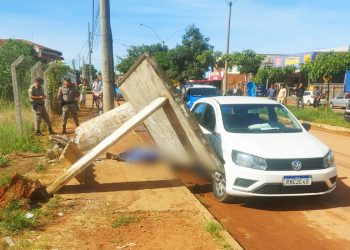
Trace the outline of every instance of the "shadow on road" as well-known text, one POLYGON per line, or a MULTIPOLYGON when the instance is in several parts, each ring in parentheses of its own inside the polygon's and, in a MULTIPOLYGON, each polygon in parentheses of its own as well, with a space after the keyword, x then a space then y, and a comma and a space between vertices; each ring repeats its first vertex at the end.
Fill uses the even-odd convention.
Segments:
POLYGON ((174 187, 179 187, 184 185, 177 179, 169 179, 171 180, 166 180, 144 181, 127 182, 113 183, 96 183, 92 184, 72 185, 67 185, 63 187, 59 192, 59 194, 85 193, 102 192, 113 192, 118 191, 137 190, 154 189, 174 187))

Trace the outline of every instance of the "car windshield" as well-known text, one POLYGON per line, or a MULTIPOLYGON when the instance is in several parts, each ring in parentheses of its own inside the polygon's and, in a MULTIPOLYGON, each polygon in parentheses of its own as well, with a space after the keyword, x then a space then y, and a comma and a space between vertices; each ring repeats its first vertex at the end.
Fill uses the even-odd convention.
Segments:
POLYGON ((191 88, 188 90, 188 94, 191 96, 196 97, 207 97, 216 96, 220 96, 221 94, 219 90, 220 89, 214 88, 191 88))
POLYGON ((222 114, 224 127, 227 132, 238 133, 291 133, 302 132, 302 128, 289 111, 283 106, 279 104, 225 104, 221 106, 221 112, 222 114))

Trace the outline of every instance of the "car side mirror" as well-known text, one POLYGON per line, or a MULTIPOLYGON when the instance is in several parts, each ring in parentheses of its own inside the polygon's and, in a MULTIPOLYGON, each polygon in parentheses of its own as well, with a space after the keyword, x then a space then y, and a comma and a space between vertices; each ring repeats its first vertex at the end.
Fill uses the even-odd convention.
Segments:
POLYGON ((307 123, 302 123, 302 125, 308 132, 311 128, 311 124, 307 123))

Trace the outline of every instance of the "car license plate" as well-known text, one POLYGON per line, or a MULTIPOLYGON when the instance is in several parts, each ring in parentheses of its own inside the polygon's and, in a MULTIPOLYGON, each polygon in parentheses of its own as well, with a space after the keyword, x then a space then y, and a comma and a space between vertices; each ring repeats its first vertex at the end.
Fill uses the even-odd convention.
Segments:
POLYGON ((284 176, 283 179, 283 186, 308 186, 312 184, 312 177, 310 176, 284 176))

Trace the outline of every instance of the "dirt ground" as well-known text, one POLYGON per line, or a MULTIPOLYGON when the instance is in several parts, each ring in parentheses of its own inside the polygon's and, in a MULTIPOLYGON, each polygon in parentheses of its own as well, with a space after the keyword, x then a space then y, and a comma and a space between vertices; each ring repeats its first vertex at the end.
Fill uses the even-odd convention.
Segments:
MULTIPOLYGON (((200 204, 182 183, 176 178, 171 170, 165 163, 149 164, 142 163, 132 164, 106 159, 104 155, 99 159, 86 171, 88 183, 81 185, 74 179, 61 189, 54 199, 60 200, 53 217, 37 230, 27 231, 22 234, 11 236, 16 245, 14 249, 118 249, 122 247, 136 249, 221 249, 227 246, 224 240, 207 232, 205 226, 212 221, 204 215, 200 204), (122 216, 128 216, 134 218, 131 223, 123 226, 113 227, 112 222, 122 216)), ((13 154, 9 171, 17 171, 30 177, 39 179, 42 184, 47 185, 55 179, 63 170, 59 164, 50 164, 46 170, 40 171, 35 171, 35 166, 44 160, 43 156, 24 158, 13 154)), ((109 150, 113 152, 118 152, 130 148, 138 138, 136 133, 131 133, 109 150)), ((94 112, 88 108, 80 108, 80 120, 84 121, 96 115, 96 108, 94 112)), ((68 136, 72 136, 75 127, 70 120, 68 126, 68 136)), ((55 129, 60 132, 60 126, 56 124, 55 129)))

